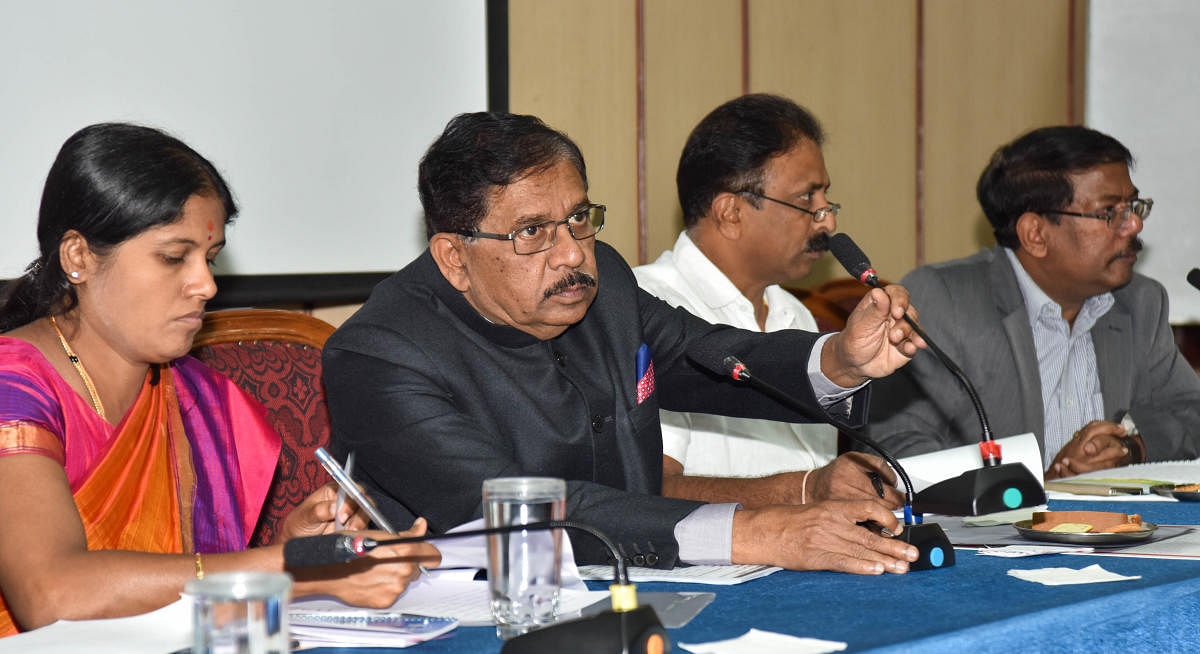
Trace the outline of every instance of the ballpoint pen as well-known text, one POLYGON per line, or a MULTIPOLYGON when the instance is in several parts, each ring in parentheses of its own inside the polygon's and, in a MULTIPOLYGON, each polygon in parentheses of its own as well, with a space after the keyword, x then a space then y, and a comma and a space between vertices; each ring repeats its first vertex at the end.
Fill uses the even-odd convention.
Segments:
MULTIPOLYGON (((341 509, 344 506, 346 494, 344 488, 339 485, 336 502, 335 513, 335 530, 340 531, 346 527, 342 522, 340 516, 341 509)), ((355 452, 351 451, 347 456, 344 470, 347 476, 351 475, 353 471, 355 452)))
MULTIPOLYGON (((353 463, 353 451, 347 456, 347 469, 343 469, 329 453, 322 447, 317 447, 314 453, 330 475, 339 486, 339 500, 338 505, 340 509, 343 493, 349 496, 367 513, 378 528, 392 534, 398 533, 375 506, 373 502, 362 492, 349 476, 348 472, 353 463)), ((422 565, 418 566, 422 574, 428 573, 428 569, 422 565)))
POLYGON ((885 498, 885 493, 881 476, 876 471, 872 471, 867 473, 876 492, 880 498, 885 498))
POLYGON ((364 510, 378 528, 393 534, 397 532, 366 495, 359 488, 330 454, 323 448, 319 447, 314 450, 314 454, 341 489, 364 510))

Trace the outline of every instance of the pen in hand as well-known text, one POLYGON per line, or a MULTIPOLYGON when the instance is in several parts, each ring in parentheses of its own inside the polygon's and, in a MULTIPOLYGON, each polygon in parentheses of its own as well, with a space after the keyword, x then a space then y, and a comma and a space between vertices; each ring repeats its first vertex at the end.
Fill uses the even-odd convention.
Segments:
POLYGON ((334 480, 350 499, 354 500, 358 505, 371 519, 379 529, 392 533, 397 533, 388 521, 360 488, 354 482, 332 456, 324 448, 319 447, 314 450, 314 454, 334 480))
MULTIPOLYGON (((367 513, 378 529, 393 534, 397 532, 365 493, 357 486, 348 473, 353 464, 353 452, 348 454, 346 469, 342 468, 332 456, 323 447, 319 447, 314 450, 314 454, 337 484, 339 488, 337 512, 338 513, 346 495, 356 502, 361 509, 367 513)), ((423 566, 418 566, 423 574, 429 571, 423 566)), ((335 512, 335 526, 338 525, 337 516, 335 512)))
POLYGON ((876 492, 881 499, 885 497, 885 493, 881 476, 876 471, 872 471, 867 473, 876 492))
MULTIPOLYGON (((339 486, 336 501, 334 523, 335 531, 340 531, 346 528, 341 519, 341 511, 344 505, 346 494, 344 488, 339 486)), ((344 469, 348 477, 353 471, 355 452, 352 451, 348 453, 344 469)))

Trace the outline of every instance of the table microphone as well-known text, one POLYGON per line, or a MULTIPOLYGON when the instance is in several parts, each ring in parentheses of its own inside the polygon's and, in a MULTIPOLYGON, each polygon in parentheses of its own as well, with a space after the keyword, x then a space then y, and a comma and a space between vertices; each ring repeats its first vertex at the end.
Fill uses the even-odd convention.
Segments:
MULTIPOLYGON (((923 523, 921 516, 913 512, 913 489, 909 476, 897 460, 881 446, 863 434, 844 425, 839 425, 842 431, 852 438, 876 451, 895 471, 905 487, 904 530, 893 538, 917 547, 919 554, 918 560, 910 565, 910 570, 921 570, 948 567, 955 565, 955 556, 953 548, 940 526, 935 523, 923 523)), ((720 351, 721 344, 700 339, 687 350, 686 355, 688 359, 712 373, 723 377, 728 376, 736 381, 744 383, 782 404, 806 414, 808 409, 788 393, 752 374, 748 367, 735 356, 727 355, 720 351)))
POLYGON ((1200 290, 1200 268, 1193 268, 1187 275, 1186 279, 1192 286, 1199 290, 1200 290))
POLYGON ((284 560, 287 567, 294 568, 329 565, 356 560, 380 546, 522 531, 558 529, 572 529, 584 531, 604 543, 614 560, 614 583, 609 587, 613 608, 591 616, 560 622, 534 630, 506 641, 500 654, 556 654, 569 651, 575 654, 669 654, 671 650, 670 640, 652 606, 638 606, 635 585, 629 583, 625 563, 614 543, 598 529, 575 521, 552 520, 518 525, 509 525, 441 534, 378 540, 351 533, 339 533, 290 539, 284 546, 284 560))
MULTIPOLYGON (((935 343, 909 315, 905 314, 904 318, 914 331, 926 341, 929 349, 943 365, 956 378, 971 400, 981 425, 982 434, 980 448, 983 467, 937 483, 916 494, 914 508, 917 512, 928 512, 946 515, 978 515, 1043 504, 1047 501, 1043 488, 1031 471, 1022 463, 1002 464, 1001 447, 995 441, 981 401, 974 387, 963 371, 935 343)), ((880 288, 877 275, 865 254, 847 234, 837 233, 830 238, 830 250, 851 276, 874 288, 880 288)))

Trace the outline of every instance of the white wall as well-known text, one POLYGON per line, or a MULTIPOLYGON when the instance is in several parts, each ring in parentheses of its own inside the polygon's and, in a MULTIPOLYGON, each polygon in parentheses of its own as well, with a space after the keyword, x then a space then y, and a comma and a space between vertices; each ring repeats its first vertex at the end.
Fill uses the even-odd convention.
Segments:
POLYGON ((1200 3, 1193 0, 1091 0, 1089 21, 1086 123, 1121 140, 1136 156, 1132 179, 1144 196, 1155 199, 1154 210, 1141 235, 1146 247, 1136 269, 1164 284, 1170 296, 1172 323, 1200 323, 1200 292, 1184 281, 1189 270, 1200 265, 1200 66, 1200 3))
POLYGON ((59 146, 71 133, 90 123, 115 120, 132 121, 167 129, 213 161, 229 182, 242 209, 218 265, 218 274, 246 274, 387 271, 399 268, 424 249, 424 231, 415 189, 417 159, 453 114, 487 108, 484 0, 105 0, 0 0, 0 279, 16 277, 36 255, 35 224, 42 183, 59 146))

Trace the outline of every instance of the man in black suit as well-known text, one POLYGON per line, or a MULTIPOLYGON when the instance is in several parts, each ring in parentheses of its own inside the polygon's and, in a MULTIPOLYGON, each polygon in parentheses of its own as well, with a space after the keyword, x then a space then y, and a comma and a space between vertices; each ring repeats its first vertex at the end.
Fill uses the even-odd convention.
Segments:
MULTIPOLYGON (((630 269, 613 249, 593 238, 605 222, 605 208, 588 200, 584 159, 573 141, 531 116, 479 113, 457 116, 422 158, 418 183, 431 244, 423 255, 377 287, 368 301, 329 341, 324 350, 324 372, 334 429, 335 452, 357 451, 361 478, 397 524, 424 514, 435 533, 479 516, 481 481, 498 476, 545 475, 567 479, 567 517, 597 526, 613 537, 632 564, 660 567, 686 563, 755 563, 871 574, 906 571, 917 550, 855 525, 871 519, 895 531, 901 529, 890 510, 896 505, 862 491, 846 491, 853 499, 744 510, 733 504, 706 504, 661 496, 661 447, 659 408, 795 421, 825 420, 861 426, 868 404, 867 382, 903 366, 923 343, 900 319, 908 308, 907 293, 897 285, 870 293, 841 333, 823 336, 797 330, 763 334, 708 324, 639 290, 630 269), (701 351, 733 354, 804 402, 805 412, 790 410, 695 365, 687 355, 701 351)), ((572 536, 577 560, 603 562, 606 553, 588 538, 572 536)))

